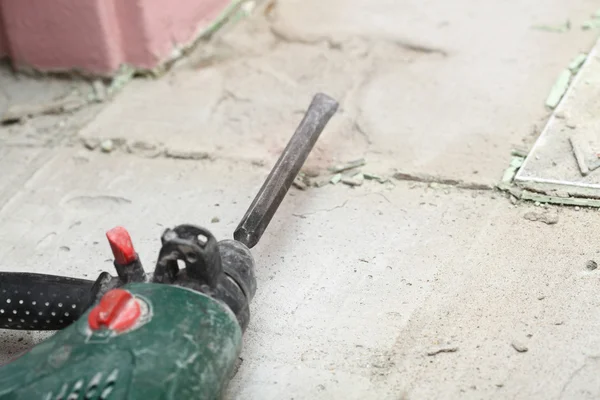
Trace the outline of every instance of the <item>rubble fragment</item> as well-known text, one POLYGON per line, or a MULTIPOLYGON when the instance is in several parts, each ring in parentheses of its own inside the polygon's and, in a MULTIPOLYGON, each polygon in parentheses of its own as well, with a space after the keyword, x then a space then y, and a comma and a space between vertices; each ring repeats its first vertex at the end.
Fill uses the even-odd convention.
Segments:
POLYGON ((186 150, 182 150, 166 148, 165 155, 168 158, 178 159, 193 160, 200 160, 211 159, 210 155, 206 152, 202 151, 186 150))
POLYGON ((557 212, 535 212, 528 212, 522 217, 527 220, 532 221, 536 221, 544 223, 548 225, 552 225, 558 223, 559 217, 557 212))
POLYGON ((524 344, 518 341, 513 341, 511 344, 511 345, 517 352, 522 353, 526 352, 528 351, 528 347, 524 344))
POLYGON ((586 269, 590 270, 591 271, 596 270, 598 268, 598 264, 593 260, 588 260, 586 263, 586 269))
POLYGON ((523 190, 520 197, 522 200, 537 201, 543 203, 576 206, 593 207, 600 208, 600 200, 594 199, 571 197, 566 198, 553 196, 544 195, 523 190))
POLYGON ((360 167, 366 165, 366 160, 363 158, 349 162, 345 164, 336 165, 332 167, 328 168, 333 173, 339 173, 344 172, 348 170, 360 167))
POLYGON ((103 82, 100 80, 94 80, 92 83, 93 92, 91 101, 102 102, 104 102, 107 98, 108 94, 107 93, 107 89, 103 82))
POLYGON ((125 146, 128 153, 139 155, 148 158, 155 158, 162 154, 163 150, 158 146, 154 144, 148 142, 142 141, 130 141, 132 142, 127 142, 125 146))
POLYGON ((115 148, 113 141, 110 139, 108 139, 101 142, 100 147, 101 151, 105 153, 109 153, 113 151, 115 148))
POLYGON ((458 347, 441 347, 439 348, 433 349, 427 352, 428 357, 429 356, 433 356, 437 355, 441 353, 453 353, 458 351, 458 347))
POLYGON ((309 187, 310 183, 309 183, 307 178, 304 174, 300 173, 299 173, 292 183, 294 187, 301 190, 305 190, 309 187))
POLYGON ((390 180, 387 178, 381 177, 381 176, 365 172, 363 174, 365 180, 374 180, 382 184, 387 182, 390 180))
POLYGON ((585 22, 581 25, 581 29, 584 30, 589 30, 596 29, 600 28, 600 17, 596 17, 598 18, 593 18, 585 22))
POLYGON ((581 175, 586 176, 590 173, 589 169, 585 161, 585 157, 583 152, 582 145, 576 136, 572 136, 568 138, 572 148, 572 150, 574 155, 581 174, 581 175))
POLYGON ((553 85, 545 104, 548 108, 553 109, 557 106, 562 98, 566 92, 569 86, 571 80, 572 72, 568 69, 564 69, 561 73, 558 78, 553 85))
POLYGON ((524 157, 514 156, 512 158, 509 166, 505 171, 502 178, 502 183, 508 184, 512 183, 513 180, 518 170, 522 165, 524 161, 524 157))
POLYGON ((340 173, 335 174, 337 175, 332 176, 329 182, 334 185, 338 183, 342 180, 342 174, 340 173))
POLYGON ((521 148, 513 148, 511 152, 511 156, 523 158, 523 159, 526 158, 529 152, 528 150, 521 148))
POLYGON ((350 177, 342 177, 341 182, 349 186, 356 187, 356 186, 360 186, 363 184, 364 180, 364 175, 360 172, 350 177))
POLYGON ((85 148, 89 150, 95 150, 100 144, 100 140, 96 138, 82 138, 81 141, 85 148))
POLYGON ((568 68, 574 76, 577 73, 587 58, 587 54, 585 53, 581 53, 575 57, 571 62, 568 67, 568 68))
POLYGON ((532 26, 533 29, 549 32, 562 33, 566 32, 570 30, 571 26, 570 20, 566 20, 564 23, 555 25, 546 25, 548 24, 536 25, 532 26))
POLYGON ((600 160, 597 153, 592 148, 592 146, 588 140, 580 134, 571 134, 568 141, 571 143, 572 150, 581 173, 584 177, 592 171, 600 167, 600 160))
POLYGON ((305 176, 309 178, 315 178, 320 176, 320 172, 317 168, 305 167, 301 170, 301 173, 305 176))

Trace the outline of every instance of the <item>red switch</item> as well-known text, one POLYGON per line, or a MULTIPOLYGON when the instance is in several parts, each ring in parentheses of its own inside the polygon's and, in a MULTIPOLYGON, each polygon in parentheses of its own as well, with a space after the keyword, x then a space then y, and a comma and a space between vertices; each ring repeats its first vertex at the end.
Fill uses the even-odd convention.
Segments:
POLYGON ((140 306, 132 294, 125 290, 121 289, 113 289, 104 295, 97 306, 93 308, 88 316, 88 323, 91 329, 96 330, 102 328, 106 328, 120 332, 124 331, 132 327, 139 318, 141 314, 141 310, 140 306))
POLYGON ((108 231, 106 235, 111 247, 116 263, 122 265, 129 265, 137 259, 137 255, 135 251, 129 234, 125 228, 118 226, 108 231))

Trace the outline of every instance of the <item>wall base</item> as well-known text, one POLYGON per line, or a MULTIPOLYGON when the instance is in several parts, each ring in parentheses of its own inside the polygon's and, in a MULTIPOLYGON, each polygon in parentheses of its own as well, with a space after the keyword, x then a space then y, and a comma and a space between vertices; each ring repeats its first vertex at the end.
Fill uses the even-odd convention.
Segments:
POLYGON ((15 67, 43 72, 79 72, 86 75, 113 76, 123 63, 137 70, 155 70, 170 60, 179 56, 182 48, 190 45, 204 31, 221 18, 235 10, 241 0, 170 0, 167 8, 163 0, 44 0, 0 0, 0 57, 8 56, 15 67))

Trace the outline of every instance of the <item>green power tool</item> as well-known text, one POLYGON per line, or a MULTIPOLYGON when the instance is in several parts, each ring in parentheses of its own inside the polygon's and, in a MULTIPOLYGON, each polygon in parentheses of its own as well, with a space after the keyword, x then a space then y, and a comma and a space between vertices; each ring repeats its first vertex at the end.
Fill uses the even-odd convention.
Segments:
POLYGON ((163 233, 162 243, 154 273, 145 273, 128 232, 119 226, 106 233, 115 258, 116 278, 105 271, 94 281, 47 275, 13 272, 0 273, 0 328, 23 330, 60 330, 56 334, 0 369, 0 400, 216 399, 221 398, 237 363, 242 343, 242 335, 250 319, 249 304, 256 290, 253 258, 249 249, 256 245, 325 126, 339 105, 327 95, 317 93, 296 131, 234 233, 234 240, 217 241, 207 229, 191 225, 180 225, 163 233))

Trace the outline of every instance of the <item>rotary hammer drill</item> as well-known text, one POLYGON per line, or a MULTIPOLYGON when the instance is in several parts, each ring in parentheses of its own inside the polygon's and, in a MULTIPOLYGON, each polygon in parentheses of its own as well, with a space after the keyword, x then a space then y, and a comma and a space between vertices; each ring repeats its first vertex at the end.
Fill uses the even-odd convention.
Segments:
POLYGON ((220 399, 231 376, 241 350, 242 334, 250 322, 249 304, 256 290, 253 258, 249 249, 256 245, 325 126, 339 105, 327 95, 317 93, 298 127, 235 231, 233 240, 217 240, 207 229, 192 225, 180 225, 163 233, 154 273, 145 272, 127 231, 119 226, 107 232, 107 238, 112 249, 117 277, 103 271, 95 281, 48 275, 17 272, 0 272, 0 328, 20 330, 59 330, 56 334, 0 369, 0 400, 9 400, 210 399, 220 399))

